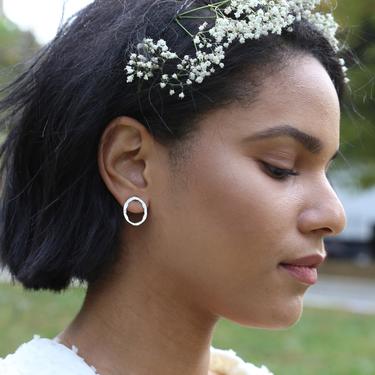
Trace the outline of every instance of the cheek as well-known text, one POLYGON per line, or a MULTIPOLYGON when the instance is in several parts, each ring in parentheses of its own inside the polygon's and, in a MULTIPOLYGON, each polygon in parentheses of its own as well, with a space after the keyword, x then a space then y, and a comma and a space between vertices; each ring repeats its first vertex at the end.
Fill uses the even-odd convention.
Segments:
POLYGON ((291 238, 295 238, 296 228, 296 204, 294 191, 288 190, 288 183, 280 182, 272 179, 262 171, 260 167, 254 160, 237 156, 202 160, 200 167, 194 174, 197 183, 190 191, 188 199, 193 215, 190 226, 195 232, 188 242, 191 246, 189 263, 195 274, 195 280, 199 280, 200 294, 214 311, 219 311, 223 316, 243 324, 253 326, 286 326, 295 322, 301 311, 301 297, 302 290, 293 283, 284 284, 276 267, 290 249, 291 238))
POLYGON ((202 161, 201 168, 196 171, 196 178, 199 182, 193 190, 193 203, 206 222, 210 224, 210 231, 216 232, 218 244, 229 239, 233 244, 233 248, 246 249, 247 255, 252 252, 265 251, 272 251, 272 249, 257 249, 254 245, 258 243, 266 242, 280 236, 281 232, 291 225, 294 218, 286 194, 286 185, 272 179, 262 171, 258 163, 248 157, 236 155, 231 157, 213 159, 206 161, 202 161))
POLYGON ((280 259, 283 239, 295 228, 295 220, 285 195, 285 186, 267 176, 253 160, 237 154, 233 156, 201 157, 189 171, 190 183, 183 190, 179 190, 175 196, 171 215, 176 221, 170 225, 175 228, 173 237, 179 248, 185 248, 181 258, 188 273, 194 268, 195 280, 200 273, 203 282, 228 279, 228 285, 258 280, 259 276, 272 272, 280 259))
POLYGON ((156 210, 159 216, 155 221, 155 236, 158 248, 158 262, 163 265, 165 273, 169 273, 187 297, 192 299, 204 309, 244 325, 263 327, 284 327, 292 324, 300 317, 304 289, 294 282, 281 277, 277 266, 296 242, 296 214, 298 203, 295 198, 299 194, 291 184, 274 180, 264 173, 256 162, 248 157, 237 153, 222 152, 218 155, 212 155, 196 152, 200 156, 184 170, 182 178, 174 174, 175 182, 166 184, 174 188, 165 189, 156 210), (190 180, 184 185, 179 183, 188 175, 190 180))

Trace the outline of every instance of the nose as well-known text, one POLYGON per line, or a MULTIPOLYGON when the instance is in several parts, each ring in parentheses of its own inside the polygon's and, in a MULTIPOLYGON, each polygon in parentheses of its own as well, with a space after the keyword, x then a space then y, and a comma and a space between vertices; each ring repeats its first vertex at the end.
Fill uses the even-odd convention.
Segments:
POLYGON ((327 178, 325 178, 323 183, 310 189, 306 197, 306 204, 300 213, 298 219, 298 227, 301 232, 306 233, 314 232, 319 234, 323 237, 330 236, 334 236, 342 232, 346 225, 346 217, 344 208, 336 193, 327 178))

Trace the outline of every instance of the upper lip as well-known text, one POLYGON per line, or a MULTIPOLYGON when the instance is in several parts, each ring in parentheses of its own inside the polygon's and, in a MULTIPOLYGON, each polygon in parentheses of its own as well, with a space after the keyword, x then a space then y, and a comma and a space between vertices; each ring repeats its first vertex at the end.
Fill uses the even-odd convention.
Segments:
POLYGON ((298 266, 317 267, 321 264, 323 263, 326 258, 326 255, 322 255, 322 254, 317 253, 311 255, 300 258, 294 260, 282 262, 281 264, 295 265, 298 266))

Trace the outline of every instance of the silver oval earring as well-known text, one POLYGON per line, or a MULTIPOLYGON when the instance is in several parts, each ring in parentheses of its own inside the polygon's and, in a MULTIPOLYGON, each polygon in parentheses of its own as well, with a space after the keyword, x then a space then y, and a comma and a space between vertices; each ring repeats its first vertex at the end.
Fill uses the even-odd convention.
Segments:
POLYGON ((128 222, 134 226, 138 226, 140 225, 146 220, 148 212, 147 211, 147 206, 144 201, 140 198, 136 196, 132 196, 125 202, 123 208, 123 212, 124 216, 127 221, 128 222), (127 209, 129 205, 132 201, 138 201, 142 206, 144 211, 143 216, 143 218, 138 222, 132 222, 129 218, 127 213, 127 209))

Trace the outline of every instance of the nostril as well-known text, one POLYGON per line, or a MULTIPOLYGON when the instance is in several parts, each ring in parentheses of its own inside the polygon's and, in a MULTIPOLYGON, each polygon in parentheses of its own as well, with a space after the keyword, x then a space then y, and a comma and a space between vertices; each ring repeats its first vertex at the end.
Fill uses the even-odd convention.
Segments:
POLYGON ((335 231, 328 227, 323 227, 325 228, 321 228, 317 230, 320 231, 323 236, 333 236, 335 235, 335 231))

